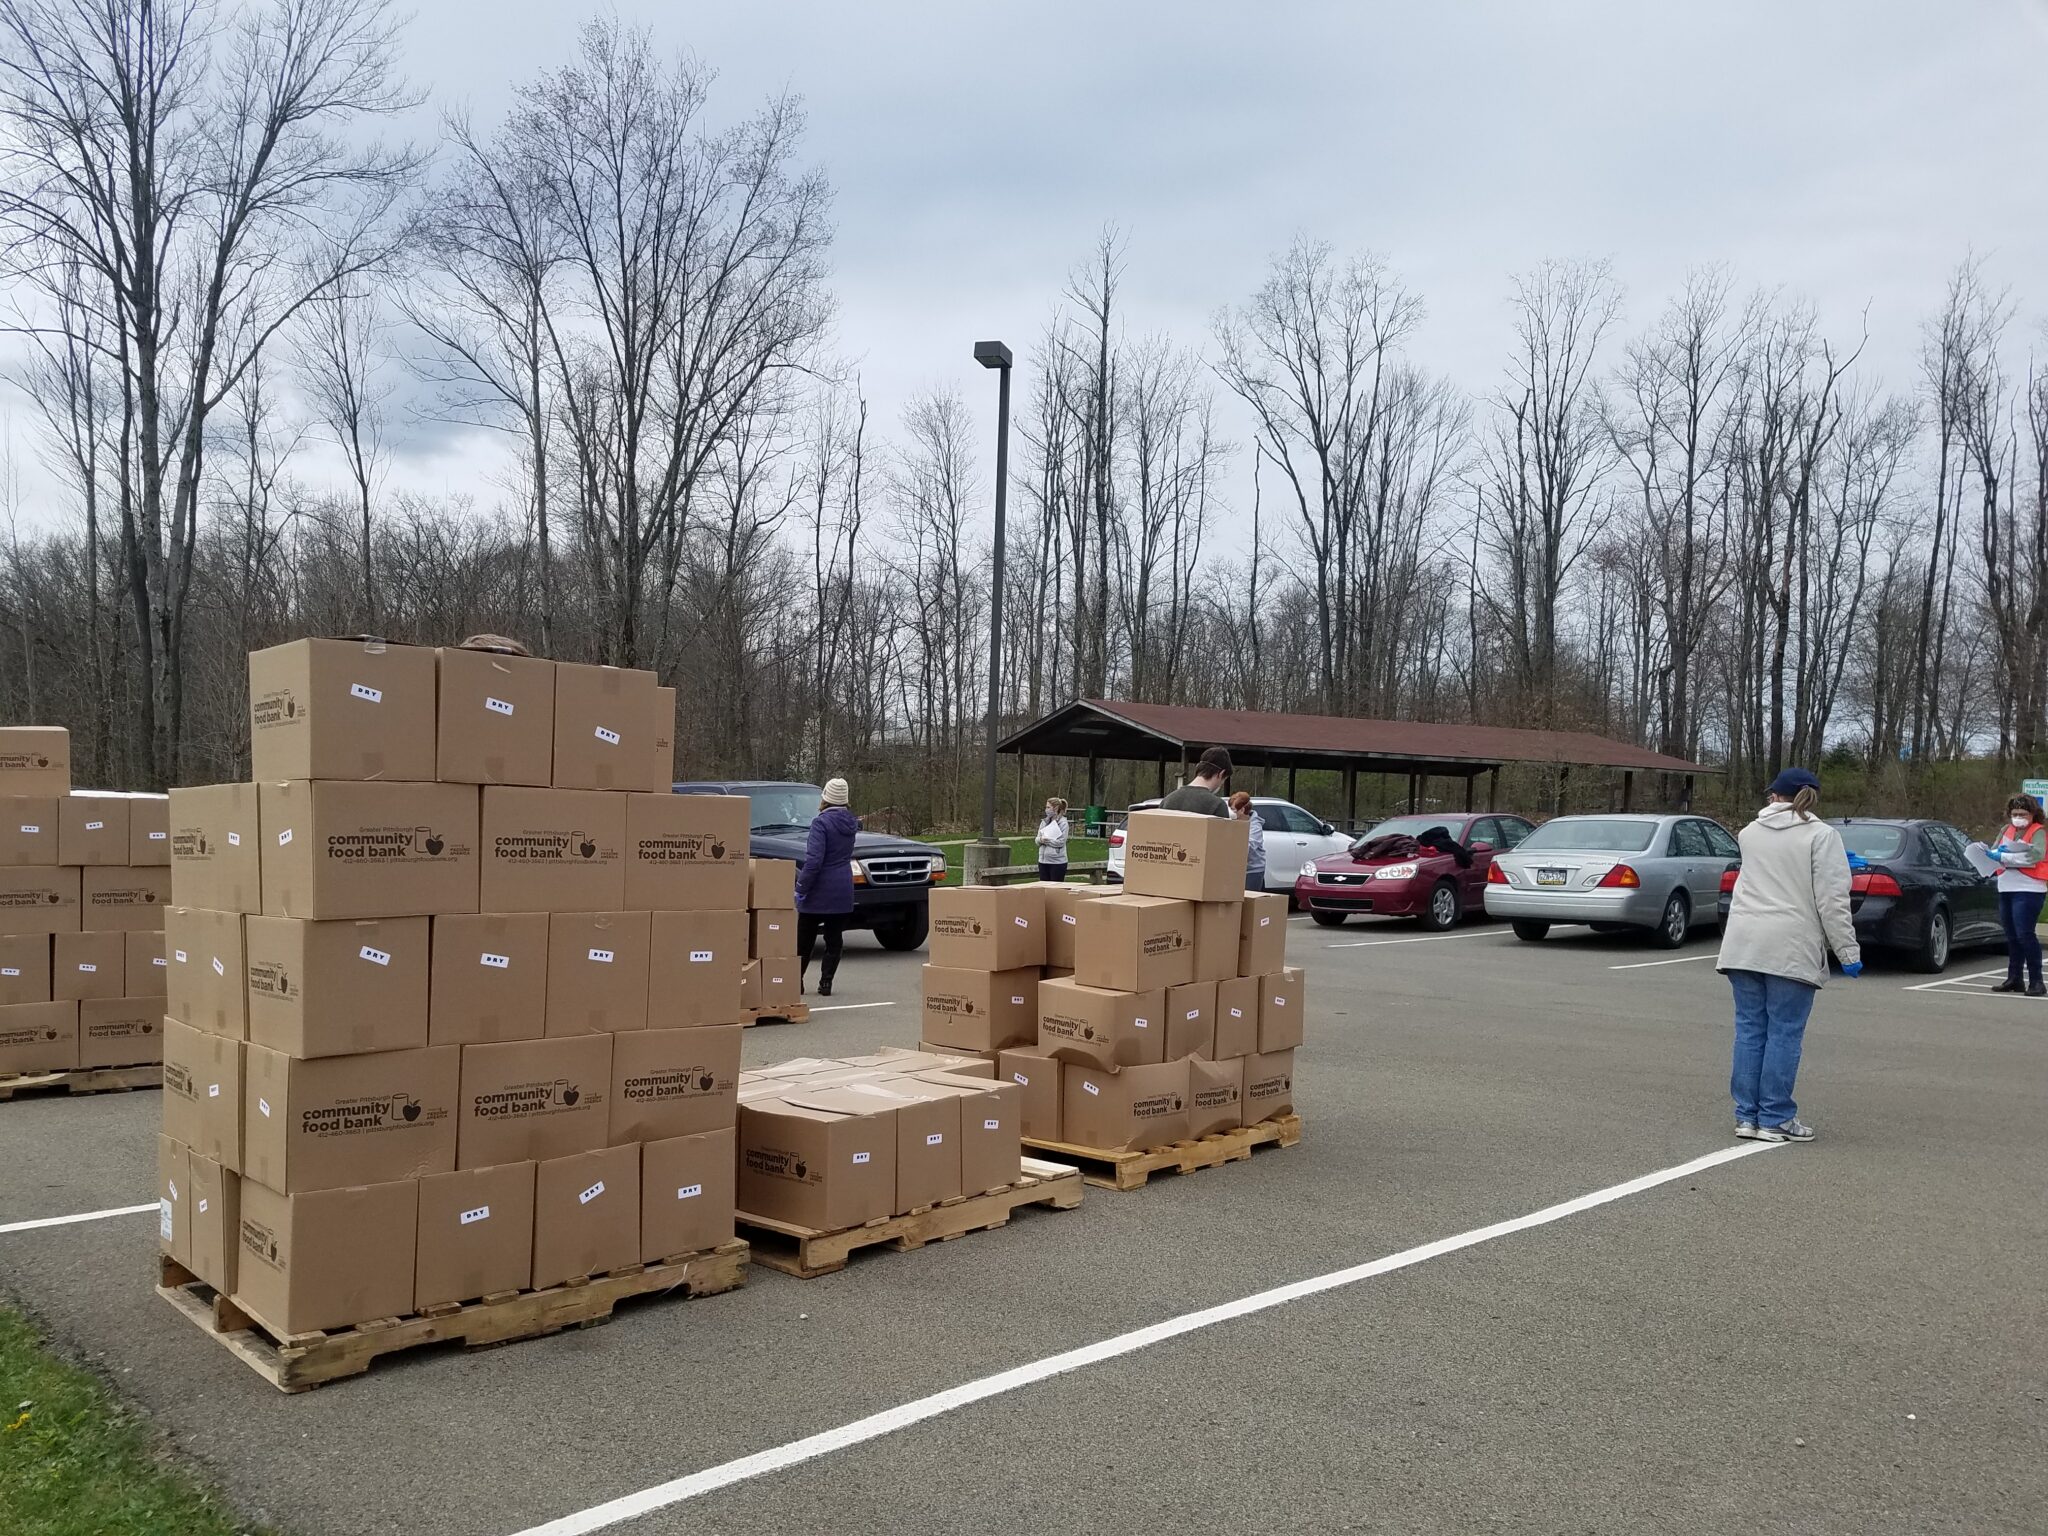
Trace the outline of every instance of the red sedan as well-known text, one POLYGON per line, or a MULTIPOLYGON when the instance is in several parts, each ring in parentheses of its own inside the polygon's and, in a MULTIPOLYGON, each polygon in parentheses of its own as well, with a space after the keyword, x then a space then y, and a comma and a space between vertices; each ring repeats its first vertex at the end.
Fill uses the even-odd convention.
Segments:
POLYGON ((1325 856, 1304 867, 1295 887, 1295 900, 1320 925, 1334 928, 1356 913, 1418 918, 1427 929, 1448 930, 1467 913, 1484 911, 1484 884, 1494 853, 1514 848, 1535 826, 1517 814, 1402 815, 1380 823, 1358 838, 1346 853, 1325 856))

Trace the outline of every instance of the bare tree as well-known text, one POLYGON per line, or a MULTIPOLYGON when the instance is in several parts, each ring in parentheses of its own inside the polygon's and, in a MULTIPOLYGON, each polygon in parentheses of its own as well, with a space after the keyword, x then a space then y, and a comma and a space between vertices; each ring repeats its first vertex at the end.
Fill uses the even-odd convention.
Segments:
POLYGON ((383 411, 393 387, 382 375, 389 356, 376 301, 369 293, 346 282, 307 311, 307 346, 301 371, 306 393, 317 419, 340 452, 351 479, 356 501, 364 630, 377 632, 379 620, 372 535, 373 493, 384 469, 383 411))

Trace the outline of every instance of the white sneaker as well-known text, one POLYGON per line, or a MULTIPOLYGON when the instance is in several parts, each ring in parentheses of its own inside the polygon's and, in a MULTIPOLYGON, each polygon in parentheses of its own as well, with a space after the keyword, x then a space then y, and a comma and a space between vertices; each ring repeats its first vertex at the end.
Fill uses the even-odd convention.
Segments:
POLYGON ((1761 1132, 1756 1122, 1745 1120, 1737 1120, 1735 1127, 1734 1135, 1740 1139, 1761 1139, 1761 1132))
POLYGON ((1808 1142, 1814 1139, 1816 1134, 1813 1128, 1795 1118, 1774 1126, 1758 1126, 1755 1133, 1756 1139, 1772 1142, 1808 1142))

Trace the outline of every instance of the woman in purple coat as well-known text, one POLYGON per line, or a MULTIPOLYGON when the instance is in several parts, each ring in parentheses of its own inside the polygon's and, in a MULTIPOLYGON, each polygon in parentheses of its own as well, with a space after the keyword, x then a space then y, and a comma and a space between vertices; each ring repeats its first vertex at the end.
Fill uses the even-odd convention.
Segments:
POLYGON ((854 906, 851 863, 860 823, 848 807, 849 789, 845 779, 834 777, 823 786, 821 809, 810 825, 805 855, 796 876, 800 978, 807 974, 815 939, 822 932, 824 943, 819 995, 829 997, 842 953, 844 928, 854 906))

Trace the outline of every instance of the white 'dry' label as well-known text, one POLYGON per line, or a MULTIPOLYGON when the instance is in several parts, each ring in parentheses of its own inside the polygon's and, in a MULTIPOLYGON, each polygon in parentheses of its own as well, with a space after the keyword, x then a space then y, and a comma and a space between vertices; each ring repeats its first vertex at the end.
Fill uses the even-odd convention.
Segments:
POLYGON ((926 1138, 926 1144, 929 1146, 937 1146, 942 1144, 944 1139, 943 1133, 929 1133, 926 1138))
POLYGON ((84 824, 87 831, 96 831, 104 829, 105 823, 102 821, 89 821, 84 824))
POLYGON ((1000 1129, 1000 1123, 999 1119, 984 1119, 984 1130, 994 1131, 1000 1129))
MULTIPOLYGON (((293 839, 293 829, 287 828, 280 831, 277 839, 279 846, 289 845, 293 839)), ((230 834, 232 841, 234 835, 230 834)))
POLYGON ((1135 1027, 1141 1029, 1149 1027, 1149 1021, 1141 1017, 1133 1019, 1135 1027))
POLYGON ((857 1152, 853 1155, 852 1162, 856 1165, 862 1165, 866 1164, 870 1161, 871 1155, 869 1152, 857 1152))
POLYGON ((579 1194, 579 1203, 586 1204, 601 1195, 606 1190, 602 1179, 579 1194))
POLYGON ((1076 917, 1072 914, 1062 914, 1061 921, 1068 925, 1076 925, 1076 917))
POLYGON ((182 949, 177 949, 174 953, 177 961, 182 964, 188 962, 188 953, 182 949))
POLYGON ((97 969, 96 964, 87 962, 81 962, 78 966, 79 971, 85 973, 95 973, 97 969))
POLYGON ((159 1201, 160 1209, 160 1239, 166 1241, 172 1240, 174 1234, 173 1205, 171 1199, 163 1199, 159 1201))
MULTIPOLYGON (((241 842, 239 832, 231 831, 227 834, 229 846, 239 846, 241 842)), ((280 841, 289 841, 289 837, 287 833, 280 841)))
POLYGON ((41 826, 32 824, 22 824, 20 827, 20 832, 25 835, 39 835, 41 826))
POLYGON ((22 973, 19 967, 4 966, 0 968, 0 976, 15 978, 19 977, 22 973))
POLYGON ((150 831, 148 834, 148 840, 155 841, 166 840, 168 836, 167 831, 150 831))
POLYGON ((511 702, 487 696, 485 700, 485 706, 488 711, 509 717, 514 715, 515 707, 511 702))
POLYGON ((620 734, 598 725, 593 731, 596 738, 612 745, 618 745, 621 740, 620 734))
POLYGON ((350 690, 352 697, 365 701, 375 703, 381 703, 382 697, 381 690, 365 685, 357 683, 352 685, 350 690))
POLYGON ((1099 1096, 1099 1088, 1095 1083, 1083 1081, 1083 1086, 1085 1091, 1092 1096, 1099 1096))
POLYGON ((484 966, 503 970, 509 968, 509 956, 486 952, 480 955, 480 963, 484 966))
POLYGON ((268 1103, 267 1099, 259 1097, 259 1108, 262 1114, 266 1117, 270 1117, 272 1113, 270 1105, 268 1103))
POLYGON ((697 1197, 702 1193, 701 1183, 678 1188, 676 1198, 681 1201, 697 1197))
POLYGON ((1015 925, 1021 928, 1028 928, 1029 924, 1028 919, 1019 915, 1013 919, 1015 925))
POLYGON ((689 955, 690 963, 708 963, 715 960, 715 952, 708 950, 692 950, 689 955))
POLYGON ((613 950, 593 948, 588 951, 588 957, 592 962, 611 964, 615 958, 613 950))
POLYGON ((388 966, 391 958, 389 953, 365 944, 359 951, 360 958, 381 966, 388 966))
POLYGON ((225 977, 225 966, 219 957, 214 957, 212 961, 212 967, 215 971, 217 975, 225 977))
POLYGON ((460 1213, 459 1223, 464 1226, 488 1219, 491 1213, 488 1204, 460 1213))
POLYGON ((1021 995, 1012 995, 1012 1004, 1016 1006, 1022 1006, 1025 1002, 1025 998, 1021 995))

